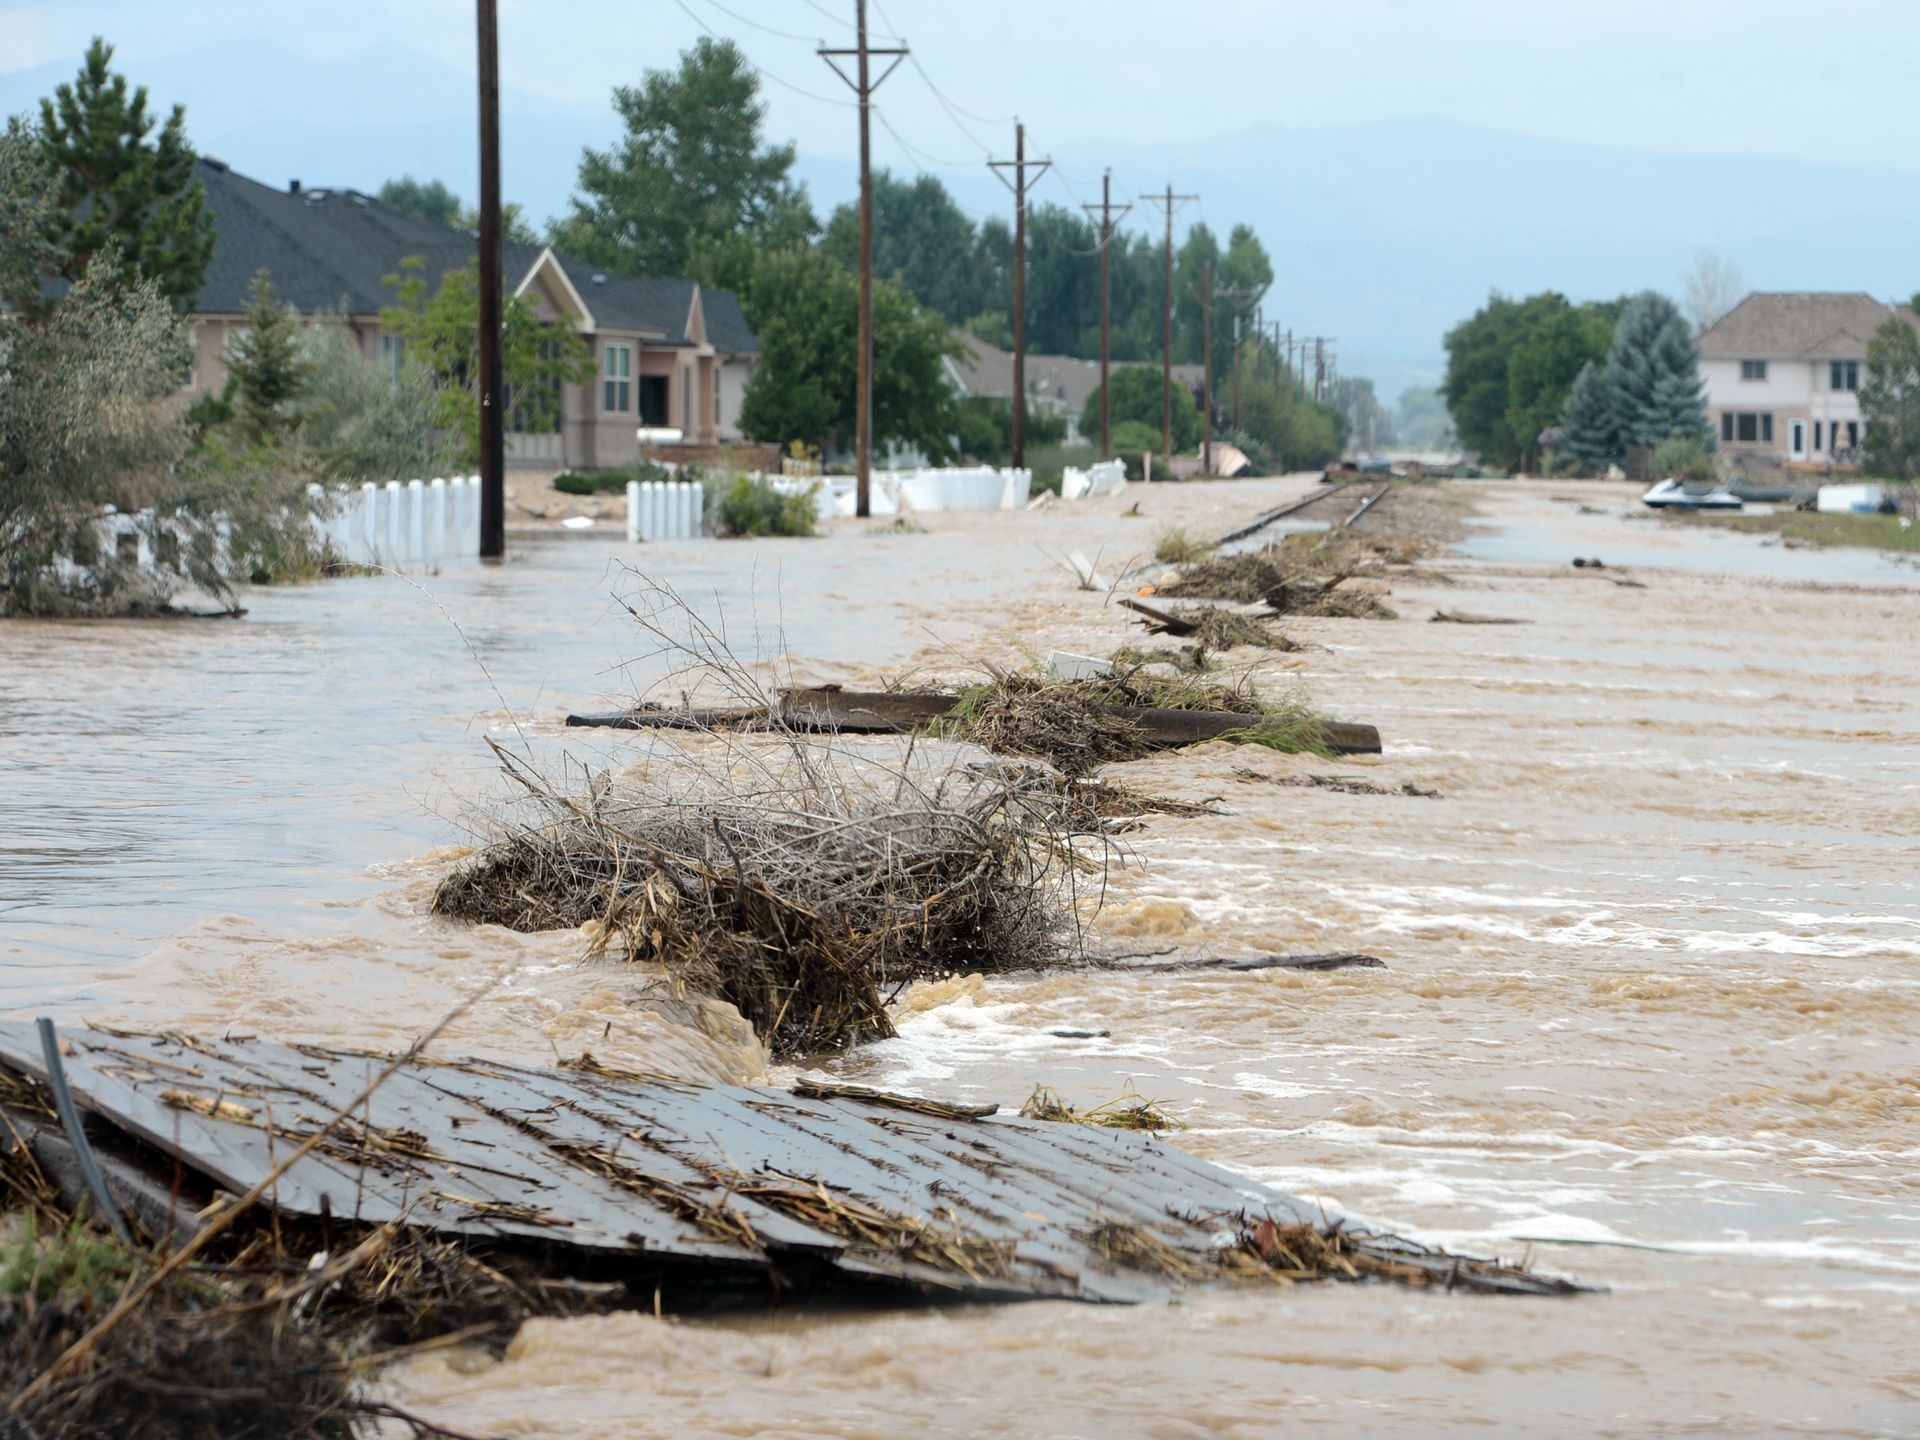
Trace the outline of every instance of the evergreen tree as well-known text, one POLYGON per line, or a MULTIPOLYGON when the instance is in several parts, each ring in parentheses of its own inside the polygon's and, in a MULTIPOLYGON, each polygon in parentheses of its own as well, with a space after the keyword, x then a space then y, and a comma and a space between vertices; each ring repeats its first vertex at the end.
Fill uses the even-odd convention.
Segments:
POLYGON ((1670 300, 1650 290, 1634 297, 1621 316, 1606 363, 1604 385, 1619 447, 1653 446, 1677 434, 1711 443, 1697 346, 1688 322, 1670 300))
POLYGON ((59 177, 58 207, 49 221, 50 237, 62 255, 54 273, 73 283, 86 273, 91 259, 114 244, 132 269, 152 282, 177 310, 185 310, 198 292, 212 256, 215 238, 213 217, 206 211, 204 189, 195 175, 196 157, 185 136, 183 107, 176 105, 156 139, 145 86, 130 91, 126 78, 110 70, 113 49, 96 36, 75 82, 58 86, 54 98, 41 101, 41 141, 46 160, 59 177))
POLYGON ((1621 453, 1613 411, 1600 366, 1591 360, 1584 364, 1573 382, 1560 422, 1564 433, 1559 449, 1559 457, 1564 467, 1582 474, 1598 474, 1619 459, 1621 453))
POLYGON ((307 372, 295 310, 277 302, 265 268, 252 281, 245 317, 247 326, 228 346, 225 358, 231 384, 236 420, 249 442, 280 440, 298 421, 293 406, 305 391, 307 372))
POLYGON ((1866 472, 1876 476, 1905 479, 1920 474, 1920 337, 1910 316, 1897 313, 1878 328, 1868 343, 1867 374, 1858 396, 1865 423, 1863 461, 1866 472))

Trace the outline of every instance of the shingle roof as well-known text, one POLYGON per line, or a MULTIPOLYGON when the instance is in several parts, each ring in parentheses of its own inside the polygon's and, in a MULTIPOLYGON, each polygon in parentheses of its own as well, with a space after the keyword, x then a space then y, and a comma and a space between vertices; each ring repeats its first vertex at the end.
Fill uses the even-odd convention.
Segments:
POLYGON ((746 320, 738 298, 734 292, 719 290, 703 290, 701 295, 708 342, 722 354, 758 354, 757 339, 746 320))
MULTIPOLYGON (((1099 388, 1099 362, 1063 355, 1030 353, 1026 356, 1025 375, 1030 399, 1053 399, 1077 415, 1099 388)), ((967 333, 955 331, 962 353, 953 364, 959 379, 970 395, 1008 399, 1012 393, 1012 353, 967 333)), ((1173 379, 1194 388, 1202 384, 1203 365, 1176 365, 1172 367, 1173 379)), ((1114 361, 1112 367, 1142 363, 1114 361)), ((709 330, 711 335, 711 311, 709 307, 709 330)))
MULTIPOLYGON (((349 190, 283 190, 255 182, 203 157, 198 170, 217 229, 214 254, 193 309, 201 314, 242 312, 255 274, 265 267, 279 299, 303 311, 339 311, 365 315, 393 302, 393 290, 383 282, 406 256, 424 257, 430 282, 473 261, 478 242, 470 231, 405 215, 374 198, 349 190)), ((555 254, 599 327, 662 333, 667 344, 685 344, 697 283, 686 277, 635 277, 608 272, 575 257, 555 254)), ((540 246, 506 242, 501 248, 506 287, 514 288, 541 256, 540 246)), ((758 346, 729 294, 721 306, 738 322, 729 345, 716 345, 733 353, 753 353, 758 346)), ((705 297, 710 327, 717 294, 705 297)))
POLYGON ((1897 316, 1920 328, 1920 316, 1903 306, 1889 306, 1862 292, 1757 292, 1749 295, 1700 337, 1700 350, 1704 359, 1864 358, 1870 337, 1886 320, 1897 316))

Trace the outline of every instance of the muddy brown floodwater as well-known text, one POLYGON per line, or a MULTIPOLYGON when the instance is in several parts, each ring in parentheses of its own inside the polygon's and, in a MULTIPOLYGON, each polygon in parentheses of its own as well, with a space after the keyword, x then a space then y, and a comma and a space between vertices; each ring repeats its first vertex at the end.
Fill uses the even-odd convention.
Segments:
MULTIPOLYGON (((835 1077, 1015 1105, 1039 1082, 1087 1104, 1136 1088, 1189 1125, 1179 1142, 1233 1168, 1424 1239, 1517 1255, 1611 1288, 1568 1303, 1453 1297, 1369 1286, 1200 1294, 1163 1307, 977 1306, 660 1321, 644 1314, 528 1324, 502 1357, 466 1350, 420 1358, 381 1381, 400 1401, 467 1430, 517 1436, 829 1436, 1900 1435, 1920 1425, 1920 655, 1920 576, 1867 552, 1803 552, 1641 518, 1622 488, 1485 484, 1475 534, 1392 593, 1402 619, 1290 621, 1315 648, 1271 659, 1257 677, 1382 728, 1385 756, 1325 763, 1217 745, 1120 768, 1128 782, 1188 798, 1222 797, 1228 816, 1152 821, 1094 926, 1112 948, 1222 954, 1360 948, 1387 959, 1387 971, 951 980, 906 997, 897 1038, 827 1064, 835 1077), (1345 793, 1271 783, 1306 770, 1439 789, 1443 798, 1345 793), (1439 607, 1531 621, 1508 627, 1426 623, 1439 607)), ((580 937, 460 930, 423 914, 471 807, 494 793, 484 734, 620 764, 650 740, 560 733, 563 710, 623 686, 617 666, 640 648, 609 596, 620 545, 522 541, 515 564, 426 582, 465 639, 415 589, 384 580, 260 594, 243 624, 0 627, 0 1009, 395 1045, 484 977, 500 982, 445 1044, 539 1060, 584 1049, 691 1075, 755 1079, 769 1068, 750 1035, 721 1007, 659 1003, 634 972, 580 963, 580 937)), ((1167 520, 1215 533, 1307 488, 1296 480, 1149 490, 1134 520, 1113 500, 1037 515, 935 517, 924 535, 647 547, 631 555, 808 679, 859 681, 915 661, 934 670, 1056 647, 1102 654, 1137 631, 1036 552, 1081 547, 1117 572, 1167 520)))

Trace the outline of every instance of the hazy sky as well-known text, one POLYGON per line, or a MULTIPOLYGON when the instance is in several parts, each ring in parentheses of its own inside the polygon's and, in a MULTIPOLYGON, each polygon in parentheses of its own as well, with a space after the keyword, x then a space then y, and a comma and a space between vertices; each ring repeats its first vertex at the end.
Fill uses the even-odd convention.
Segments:
MULTIPOLYGON (((1920 5, 1911 0, 1842 0, 1813 7, 1784 0, 1216 0, 1176 5, 1161 0, 872 0, 872 27, 904 32, 921 64, 958 107, 982 117, 1023 117, 1038 148, 1111 136, 1135 143, 1206 138, 1269 122, 1291 126, 1365 117, 1438 116, 1539 136, 1662 150, 1719 151, 1912 167, 1914 105, 1908 83, 1865 84, 1883 54, 1896 77, 1920 47, 1920 5)), ((821 99, 769 84, 771 129, 818 153, 846 145, 851 122, 843 89, 811 52, 819 37, 843 44, 851 37, 852 0, 502 0, 503 83, 566 105, 603 102, 610 86, 671 61, 705 27, 737 37, 764 71, 821 99)), ((472 69, 471 0, 326 0, 46 0, 0 5, 0 72, 76 57, 94 31, 108 34, 133 72, 143 59, 251 36, 321 62, 382 44, 409 48, 472 69)), ((882 111, 909 144, 938 159, 971 162, 981 154, 910 69, 881 91, 882 111)), ((988 145, 1003 146, 1006 127, 965 120, 988 145)))

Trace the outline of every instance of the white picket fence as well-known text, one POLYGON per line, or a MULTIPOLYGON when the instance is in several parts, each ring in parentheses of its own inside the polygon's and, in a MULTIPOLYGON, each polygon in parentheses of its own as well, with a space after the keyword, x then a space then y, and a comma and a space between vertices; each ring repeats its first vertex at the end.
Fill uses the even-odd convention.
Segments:
POLYGON ((1123 460, 1110 459, 1095 464, 1083 470, 1069 465, 1063 472, 1060 495, 1063 500, 1069 500, 1123 493, 1126 484, 1125 467, 1123 460))
POLYGON ((705 493, 702 484, 691 482, 629 481, 626 491, 626 535, 630 543, 698 538, 703 534, 705 493))
MULTIPOLYGON (((477 560, 480 540, 480 478, 476 476, 361 484, 357 489, 337 489, 330 513, 315 518, 317 534, 343 561, 403 571, 431 571, 456 561, 477 560)), ((311 491, 317 499, 323 493, 317 485, 311 491)))

